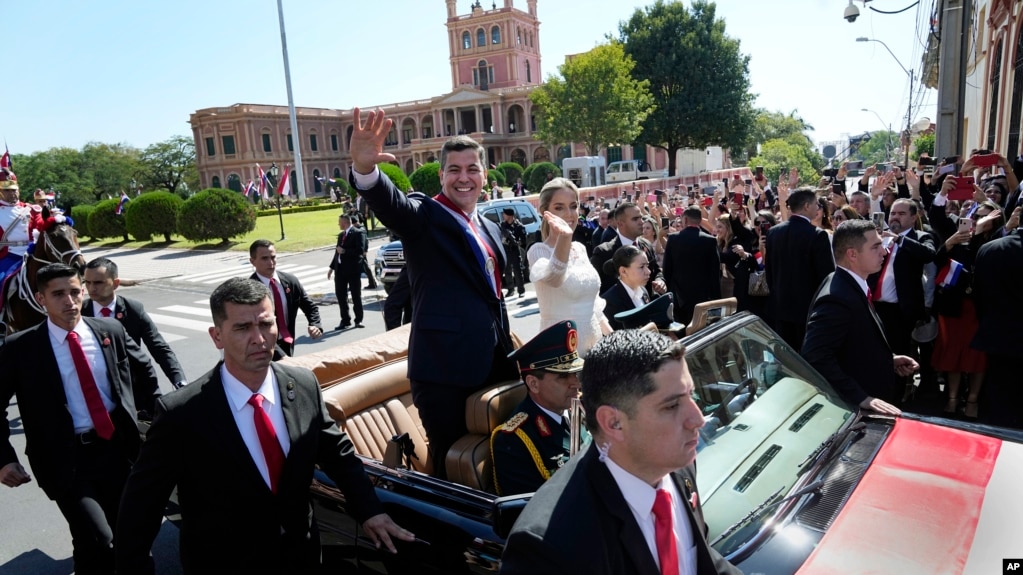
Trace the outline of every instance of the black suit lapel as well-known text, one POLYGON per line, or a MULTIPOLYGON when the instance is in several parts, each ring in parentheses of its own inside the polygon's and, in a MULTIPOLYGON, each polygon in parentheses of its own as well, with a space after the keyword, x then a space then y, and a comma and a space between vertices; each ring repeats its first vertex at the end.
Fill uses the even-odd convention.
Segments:
POLYGON ((287 427, 288 436, 293 447, 296 445, 300 438, 301 420, 300 422, 301 411, 301 407, 295 400, 297 396, 295 390, 297 383, 294 379, 275 364, 271 364, 277 382, 278 400, 281 405, 287 427))
POLYGON ((872 318, 882 338, 885 342, 887 347, 889 347, 884 331, 883 323, 873 307, 873 303, 869 301, 857 282, 852 278, 850 274, 844 270, 840 270, 844 279, 847 284, 847 288, 851 289, 853 292, 863 304, 872 318))
POLYGON ((595 492, 602 495, 601 501, 609 514, 620 523, 619 536, 622 543, 622 548, 635 567, 634 573, 659 573, 658 566, 650 551, 642 532, 633 514, 613 477, 605 464, 599 461, 596 447, 592 443, 586 455, 587 474, 593 484, 595 492))

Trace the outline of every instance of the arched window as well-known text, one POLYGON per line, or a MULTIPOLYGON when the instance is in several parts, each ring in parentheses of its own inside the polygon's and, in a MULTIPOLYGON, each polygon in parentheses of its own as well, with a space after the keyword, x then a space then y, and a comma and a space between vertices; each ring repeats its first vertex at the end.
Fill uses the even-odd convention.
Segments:
POLYGON ((477 47, 482 47, 486 45, 486 35, 484 29, 480 28, 477 32, 477 47))
POLYGON ((998 95, 1000 88, 1000 80, 1002 63, 1003 47, 1003 39, 999 39, 992 61, 992 71, 990 81, 989 122, 989 128, 986 148, 993 151, 995 147, 996 132, 998 113, 998 95))
POLYGON ((233 173, 228 176, 228 189, 239 193, 242 191, 242 187, 240 178, 238 174, 233 173))
POLYGON ((312 175, 313 177, 314 195, 321 195, 323 192, 321 178, 321 174, 318 169, 314 169, 312 175))
POLYGON ((496 25, 491 28, 491 43, 496 45, 501 43, 501 35, 499 26, 496 25))
POLYGON ((1021 107, 1023 107, 1023 27, 1021 27, 1017 43, 1013 72, 1013 84, 1010 110, 1009 137, 1007 151, 1012 154, 1016 154, 1020 147, 1021 117, 1021 107))
POLYGON ((219 177, 220 176, 214 176, 212 177, 211 186, 213 188, 221 188, 221 181, 219 177))
POLYGON ((530 61, 526 60, 525 64, 526 74, 526 79, 527 83, 531 82, 531 68, 530 61))
POLYGON ((341 177, 341 172, 340 168, 335 167, 333 170, 333 179, 337 179, 341 177))
POLYGON ((462 37, 462 41, 463 49, 467 50, 472 48, 471 41, 471 37, 468 31, 464 31, 462 37))

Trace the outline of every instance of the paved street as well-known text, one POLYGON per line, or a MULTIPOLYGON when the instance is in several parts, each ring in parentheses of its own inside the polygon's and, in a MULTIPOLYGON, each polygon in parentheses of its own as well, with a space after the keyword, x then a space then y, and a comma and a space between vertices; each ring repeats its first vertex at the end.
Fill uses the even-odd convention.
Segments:
MULTIPOLYGON (((220 358, 220 353, 211 342, 207 332, 211 324, 208 297, 215 287, 228 278, 251 275, 252 269, 245 252, 193 252, 178 250, 129 250, 84 248, 87 260, 105 255, 118 263, 121 277, 133 285, 120 287, 118 293, 141 301, 177 356, 189 379, 195 379, 213 367, 220 358)), ((33 482, 15 489, 0 488, 0 515, 6 524, 0 542, 0 575, 65 575, 72 572, 71 543, 65 522, 56 507, 33 482)), ((365 338, 384 331, 382 312, 384 289, 363 290, 366 329, 333 330, 341 318, 333 295, 333 283, 326 278, 331 247, 299 253, 278 253, 278 269, 296 275, 320 307, 321 321, 326 333, 317 341, 305 335, 306 321, 300 312, 298 321, 297 355, 301 355, 365 338)), ((525 296, 508 300, 512 330, 527 340, 538 331, 539 324, 535 295, 528 290, 525 296)), ((175 575, 181 573, 177 558, 177 529, 166 522, 153 548, 159 575, 175 575)), ((13 404, 7 411, 12 429, 12 443, 27 467, 17 406, 13 404)), ((170 383, 157 368, 163 391, 171 391, 170 383)), ((371 242, 370 262, 375 256, 375 249, 385 242, 379 239, 371 242)))

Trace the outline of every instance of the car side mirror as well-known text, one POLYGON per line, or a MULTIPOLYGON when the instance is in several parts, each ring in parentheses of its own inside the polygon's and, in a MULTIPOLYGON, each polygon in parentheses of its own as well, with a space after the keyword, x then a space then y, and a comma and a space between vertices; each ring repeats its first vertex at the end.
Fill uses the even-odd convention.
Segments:
POLYGON ((533 493, 527 493, 501 497, 496 498, 493 505, 493 523, 495 534, 506 540, 515 522, 526 506, 531 499, 533 493))

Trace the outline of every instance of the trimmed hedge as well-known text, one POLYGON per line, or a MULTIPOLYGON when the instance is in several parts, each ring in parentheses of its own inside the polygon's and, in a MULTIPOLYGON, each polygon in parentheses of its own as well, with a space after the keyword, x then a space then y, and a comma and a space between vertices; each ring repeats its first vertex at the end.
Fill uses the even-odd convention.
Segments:
POLYGON ((116 213, 121 198, 113 198, 94 203, 94 209, 87 218, 90 237, 95 239, 112 238, 121 236, 126 243, 129 239, 123 216, 116 213))
POLYGON ((124 221, 127 232, 138 241, 149 241, 154 236, 163 235, 165 242, 171 242, 171 235, 176 232, 176 222, 178 213, 185 202, 177 194, 163 191, 145 193, 129 202, 124 213, 124 221))
POLYGON ((552 173, 554 178, 562 175, 562 171, 557 165, 550 162, 541 162, 532 164, 524 170, 523 179, 527 189, 531 193, 539 193, 544 184, 548 181, 547 175, 552 173))
POLYGON ((431 197, 435 196, 441 192, 440 167, 439 162, 430 162, 423 165, 412 173, 410 180, 411 184, 416 191, 421 192, 431 197))
MULTIPOLYGON (((324 204, 286 207, 282 207, 282 214, 309 212, 330 210, 335 209, 341 209, 342 204, 338 203, 332 203, 328 202, 324 204)), ((256 217, 273 216, 277 216, 277 208, 257 210, 256 217)))
POLYGON ((95 209, 95 204, 76 205, 71 207, 71 217, 74 222, 74 228, 80 236, 84 236, 92 238, 95 237, 89 232, 88 221, 89 216, 95 209))
POLYGON ((402 170, 401 168, 390 163, 382 163, 377 165, 380 171, 387 175, 394 185, 400 190, 406 194, 411 186, 409 179, 402 170))
POLYGON ((177 220, 178 233, 187 239, 193 241, 206 241, 219 238, 226 243, 230 238, 243 235, 255 229, 256 219, 255 207, 243 196, 233 191, 225 189, 210 188, 199 192, 187 200, 180 209, 177 220))
POLYGON ((521 178, 524 171, 522 166, 515 162, 508 161, 497 165, 497 169, 503 173, 505 177, 507 185, 511 185, 515 183, 517 178, 521 178))

